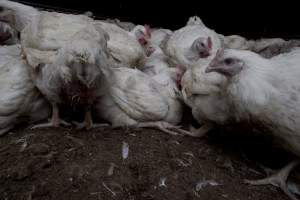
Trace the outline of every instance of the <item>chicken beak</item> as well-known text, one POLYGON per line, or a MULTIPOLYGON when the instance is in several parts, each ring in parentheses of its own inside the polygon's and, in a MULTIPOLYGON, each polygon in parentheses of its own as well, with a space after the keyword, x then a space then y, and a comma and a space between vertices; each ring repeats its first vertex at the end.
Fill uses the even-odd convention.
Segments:
POLYGON ((218 68, 214 67, 213 68, 210 64, 205 70, 205 73, 209 73, 212 72, 217 71, 218 68))
POLYGON ((211 60, 209 64, 205 70, 205 73, 208 73, 217 71, 222 67, 218 67, 218 57, 217 59, 218 51, 216 57, 211 60))
POLYGON ((204 52, 200 52, 199 55, 200 58, 208 58, 206 57, 210 56, 210 52, 208 51, 202 51, 204 52))

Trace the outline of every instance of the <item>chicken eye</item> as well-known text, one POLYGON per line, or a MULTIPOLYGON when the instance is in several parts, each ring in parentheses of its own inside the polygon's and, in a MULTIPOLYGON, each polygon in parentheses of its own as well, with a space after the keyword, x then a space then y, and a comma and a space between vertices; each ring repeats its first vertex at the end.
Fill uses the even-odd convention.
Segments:
POLYGON ((200 43, 201 47, 205 47, 204 43, 200 43))
POLYGON ((3 12, 4 10, 4 8, 0 6, 0 12, 3 12))
POLYGON ((234 59, 230 58, 228 58, 224 60, 224 62, 226 65, 230 65, 234 63, 234 59))

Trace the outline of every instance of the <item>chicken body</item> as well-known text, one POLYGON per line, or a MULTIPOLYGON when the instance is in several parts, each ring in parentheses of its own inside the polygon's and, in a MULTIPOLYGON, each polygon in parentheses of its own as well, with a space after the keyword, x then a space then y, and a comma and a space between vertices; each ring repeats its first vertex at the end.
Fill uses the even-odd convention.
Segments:
MULTIPOLYGON (((227 80, 227 84, 223 84, 219 85, 221 97, 226 100, 230 113, 227 114, 228 118, 225 122, 232 118, 235 122, 244 121, 250 121, 262 125, 269 130, 272 135, 278 140, 282 147, 300 157, 300 137, 299 132, 300 128, 299 124, 300 120, 299 110, 300 102, 300 83, 299 85, 300 70, 299 66, 300 60, 300 49, 293 50, 289 53, 281 54, 270 59, 266 59, 255 53, 249 51, 228 49, 218 55, 211 63, 206 70, 206 72, 217 72, 224 75, 227 80)), ((286 186, 286 180, 289 173, 299 162, 293 162, 278 173, 268 178, 257 181, 249 181, 249 183, 256 184, 272 184, 281 187, 285 193, 289 195, 292 199, 296 199, 288 190, 286 186)))
MULTIPOLYGON (((216 32, 212 30, 207 28, 202 22, 201 24, 197 18, 195 23, 194 19, 192 22, 188 22, 186 26, 178 30, 173 32, 172 36, 169 39, 166 44, 165 51, 166 53, 174 63, 178 65, 182 65, 185 69, 191 66, 196 63, 203 64, 207 63, 207 60, 211 60, 214 56, 218 49, 221 48, 221 40, 219 36, 216 32), (200 55, 205 52, 205 55, 200 55)), ((191 19, 188 20, 191 21, 191 19)))
POLYGON ((102 89, 101 88, 103 96, 99 100, 96 107, 97 113, 104 119, 110 122, 114 127, 125 126, 146 127, 157 128, 165 132, 172 134, 182 133, 186 134, 187 131, 182 130, 175 126, 176 124, 180 122, 182 114, 182 108, 180 103, 176 98, 175 90, 176 88, 175 77, 176 79, 176 73, 163 72, 159 77, 154 78, 136 69, 131 69, 126 67, 118 66, 104 69, 104 81, 102 89), (174 129, 175 131, 167 130, 169 129, 174 129))
POLYGON ((237 35, 230 35, 232 36, 228 36, 224 37, 225 48, 234 49, 249 50, 259 54, 264 57, 266 58, 270 58, 278 55, 283 53, 287 53, 293 50, 298 47, 300 47, 300 41, 298 40, 284 40, 280 38, 264 38, 257 40, 247 40, 247 39, 237 35))
MULTIPOLYGON (((300 104, 300 90, 300 86, 298 81, 300 73, 299 67, 300 53, 300 48, 289 53, 281 54, 270 59, 266 59, 255 53, 249 51, 228 49, 222 54, 218 60, 211 63, 208 68, 225 76, 227 80, 226 84, 220 84, 219 89, 227 100, 228 104, 234 106, 235 110, 234 114, 236 121, 244 119, 257 120, 269 127, 275 135, 290 144, 290 151, 300 156, 300 137, 296 134, 300 128, 297 122, 300 118, 297 113, 298 104, 300 104), (226 66, 226 62, 233 62, 233 64, 227 64, 234 69, 236 74, 232 75, 222 71, 226 66), (222 63, 220 63, 227 59, 233 59, 222 63), (242 65, 240 70, 238 65, 242 65)), ((229 67, 225 70, 230 71, 229 67)))
POLYGON ((30 23, 39 15, 39 11, 33 7, 12 1, 5 0, 1 0, 0 3, 0 7, 2 8, 0 12, 0 21, 8 24, 15 30, 20 33, 26 26, 30 23))
POLYGON ((169 112, 169 116, 165 120, 173 124, 177 124, 181 121, 183 109, 183 105, 179 96, 181 96, 180 91, 178 87, 178 82, 181 76, 182 72, 180 68, 170 67, 167 56, 164 53, 159 46, 152 45, 147 48, 153 48, 151 55, 146 59, 145 66, 141 70, 148 75, 154 80, 163 88, 163 92, 169 100, 170 111, 169 112))
POLYGON ((236 49, 247 50, 251 49, 254 44, 254 41, 252 41, 252 42, 241 36, 237 35, 230 35, 228 36, 223 36, 225 47, 231 49, 236 49))
MULTIPOLYGON (((168 40, 166 44, 165 51, 170 58, 171 62, 183 69, 187 70, 184 74, 181 80, 182 93, 184 101, 188 106, 192 108, 194 118, 201 124, 205 123, 202 119, 202 113, 195 109, 197 104, 201 104, 202 98, 197 98, 206 95, 218 90, 217 85, 225 80, 221 75, 216 73, 210 74, 205 74, 205 68, 213 58, 216 53, 222 46, 223 41, 219 35, 205 26, 199 17, 195 16, 189 19, 186 26, 174 32, 168 40)), ((201 136, 207 132, 207 127, 204 131, 199 130, 199 136, 201 136)))
POLYGON ((20 56, 21 51, 19 45, 14 45, 10 46, 4 46, 0 47, 0 92, 1 96, 0 101, 0 135, 4 134, 15 126, 19 123, 24 122, 33 123, 42 120, 46 119, 50 114, 50 108, 49 104, 46 100, 41 94, 35 86, 31 78, 30 69, 25 62, 20 56))
POLYGON ((144 64, 145 54, 142 48, 137 39, 132 33, 125 30, 114 24, 109 23, 102 21, 98 21, 94 22, 94 26, 99 26, 107 32, 110 38, 108 42, 108 49, 110 53, 116 62, 131 67, 141 66, 144 64))
POLYGON ((161 72, 169 68, 170 67, 167 56, 164 53, 159 46, 150 44, 151 45, 146 46, 144 51, 149 55, 145 60, 145 64, 144 66, 140 68, 143 72, 151 76, 153 76, 157 75, 161 72))
POLYGON ((135 26, 136 25, 130 22, 121 21, 118 19, 106 19, 105 21, 109 23, 110 23, 114 24, 127 31, 129 31, 133 30, 133 29, 135 26))
POLYGON ((41 12, 39 16, 22 31, 21 40, 22 47, 27 61, 34 71, 33 75, 36 85, 52 104, 53 109, 51 123, 39 125, 35 127, 56 126, 63 124, 67 125, 69 124, 59 119, 58 105, 63 104, 74 107, 85 107, 85 120, 81 127, 91 128, 93 125, 91 118, 91 107, 96 98, 100 74, 99 66, 103 64, 100 57, 107 55, 107 45, 108 35, 100 28, 93 25, 91 19, 83 15, 72 15, 50 12, 41 12))
POLYGON ((141 122, 150 120, 153 121, 158 121, 163 120, 166 115, 168 111, 168 106, 166 101, 160 93, 158 84, 145 74, 136 69, 131 69, 124 67, 111 68, 110 76, 106 78, 108 83, 107 86, 107 96, 109 96, 108 104, 113 102, 117 107, 120 113, 113 113, 106 110, 108 106, 101 106, 101 109, 105 109, 100 113, 109 114, 105 118, 109 121, 111 121, 114 126, 119 125, 131 125, 141 121, 141 122), (124 120, 119 120, 120 114, 121 112, 124 116, 124 120))
POLYGON ((173 33, 171 30, 167 29, 160 28, 158 29, 154 29, 151 33, 150 43, 153 45, 159 46, 163 51, 168 40, 173 33))

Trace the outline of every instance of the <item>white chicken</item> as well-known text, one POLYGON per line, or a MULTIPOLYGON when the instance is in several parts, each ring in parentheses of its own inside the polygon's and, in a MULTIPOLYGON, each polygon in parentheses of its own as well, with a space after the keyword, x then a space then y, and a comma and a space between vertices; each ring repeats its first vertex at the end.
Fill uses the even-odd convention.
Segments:
POLYGON ((154 78, 138 70, 120 66, 115 66, 117 67, 102 68, 104 76, 102 79, 101 89, 103 96, 99 98, 95 109, 100 117, 111 123, 114 127, 129 126, 155 128, 167 133, 172 134, 182 133, 183 134, 189 134, 189 132, 181 129, 175 125, 180 122, 182 115, 182 106, 176 95, 178 91, 175 81, 178 75, 176 68, 168 68, 154 78))
POLYGON ((166 53, 175 64, 180 65, 185 69, 189 68, 192 64, 198 63, 201 65, 202 61, 205 64, 208 60, 212 59, 217 51, 217 50, 221 48, 222 44, 221 40, 219 36, 216 32, 212 30, 207 28, 198 17, 191 17, 188 22, 186 26, 174 32, 167 42, 165 49, 166 53))
POLYGON ((255 42, 247 39, 241 36, 237 35, 230 35, 228 36, 224 36, 224 44, 225 48, 234 49, 248 50, 252 49, 252 45, 253 46, 255 42))
POLYGON ((26 26, 27 25, 32 22, 32 20, 38 16, 39 15, 39 11, 33 7, 22 4, 16 2, 5 0, 1 0, 0 3, 0 21, 9 24, 12 28, 18 32, 21 32, 26 26))
POLYGON ((170 58, 172 62, 182 69, 187 69, 181 80, 182 94, 185 103, 191 107, 195 119, 201 124, 203 124, 202 128, 195 131, 193 136, 202 136, 211 128, 211 124, 206 124, 202 119, 202 114, 195 110, 197 104, 200 103, 198 99, 199 96, 206 95, 218 90, 217 84, 225 80, 223 76, 216 73, 212 74, 205 74, 205 68, 216 53, 223 45, 223 41, 220 35, 209 29, 205 26, 199 17, 195 16, 189 18, 186 26, 174 32, 167 42, 165 52, 170 58))
POLYGON ((133 23, 124 21, 120 21, 119 19, 106 19, 105 21, 109 23, 112 23, 117 25, 121 28, 127 31, 130 31, 134 29, 135 25, 133 23))
MULTIPOLYGON (((213 123, 210 122, 215 122, 219 124, 223 124, 227 119, 231 117, 229 114, 230 110, 226 101, 223 97, 222 90, 221 92, 219 86, 227 83, 227 79, 224 75, 215 73, 214 72, 209 74, 205 73, 205 69, 209 63, 208 61, 207 63, 195 64, 189 69, 185 73, 181 80, 182 90, 183 97, 186 104, 191 107, 193 116, 199 123, 203 125, 199 130, 193 130, 196 136, 201 136, 208 132, 209 130, 213 128, 213 123), (215 106, 209 106, 213 101, 215 106)), ((235 35, 225 37, 225 46, 228 47, 240 49, 252 49, 260 47, 266 44, 266 48, 272 48, 272 41, 276 44, 277 40, 260 40, 256 41, 252 40, 246 40, 245 38, 235 35)), ((289 46, 285 49, 292 49, 290 42, 286 42, 280 46, 289 46)), ((267 56, 264 53, 260 52, 263 56, 267 56)))
POLYGON ((145 26, 140 25, 136 25, 130 32, 130 34, 138 39, 140 44, 142 43, 141 40, 147 40, 151 38, 151 33, 152 31, 149 25, 143 25, 145 26))
POLYGON ((160 28, 158 29, 153 29, 151 33, 150 42, 153 45, 159 46, 160 48, 164 49, 167 42, 173 33, 171 30, 167 29, 160 28))
POLYGON ((95 21, 94 24, 95 26, 99 26, 107 32, 110 38, 107 45, 110 52, 110 53, 114 59, 116 61, 130 67, 142 66, 144 64, 145 54, 136 36, 133 32, 129 32, 125 30, 114 24, 105 22, 103 21, 95 21))
POLYGON ((225 103, 224 99, 220 95, 220 90, 219 85, 226 84, 226 79, 223 75, 215 73, 207 74, 205 73, 205 69, 209 63, 202 65, 195 65, 188 69, 184 74, 181 80, 182 93, 184 102, 192 109, 192 115, 201 126, 198 130, 194 130, 192 126, 191 128, 193 133, 195 137, 202 137, 215 126, 212 122, 217 121, 221 123, 227 118, 224 119, 224 111, 226 118, 228 113, 228 108, 225 103), (207 106, 212 104, 212 101, 215 106, 207 106), (212 118, 212 120, 209 119, 212 118))
POLYGON ((59 105, 64 104, 68 106, 81 107, 85 108, 85 115, 84 122, 78 126, 87 129, 97 126, 92 123, 91 111, 91 107, 97 96, 97 89, 101 72, 97 67, 102 65, 101 57, 107 54, 107 45, 108 35, 100 28, 93 25, 93 20, 83 15, 70 15, 52 12, 40 12, 40 15, 33 20, 22 32, 21 37, 21 41, 23 52, 29 64, 34 70, 34 78, 37 86, 40 90, 47 98, 51 103, 53 109, 51 123, 41 124, 34 127, 60 126, 59 124, 69 125, 59 118, 59 105))
POLYGON ((24 60, 20 56, 20 46, 16 45, 10 46, 0 46, 0 95, 1 93, 0 102, 0 135, 1 135, 12 129, 16 125, 22 122, 26 122, 33 123, 37 121, 46 119, 50 114, 50 108, 49 104, 46 100, 40 93, 35 86, 32 80, 30 75, 29 68, 24 60))
POLYGON ((149 75, 152 76, 158 75, 161 72, 168 69, 170 67, 169 65, 167 56, 163 53, 162 49, 158 46, 156 45, 150 44, 146 46, 144 50, 148 56, 145 60, 145 65, 140 68, 140 70, 149 75))
MULTIPOLYGON (((149 25, 140 26, 142 25, 138 25, 134 27, 134 28, 131 32, 131 34, 135 36, 142 47, 145 51, 150 45, 159 47, 164 51, 166 44, 173 32, 170 30, 169 29, 157 28, 152 29, 149 25)), ((146 56, 150 56, 147 53, 150 53, 146 51, 146 55, 146 56)))
MULTIPOLYGON (((169 98, 173 99, 174 103, 172 105, 174 113, 173 117, 178 116, 178 121, 172 124, 177 124, 180 120, 182 115, 183 109, 183 100, 181 92, 179 91, 181 78, 184 72, 184 69, 177 67, 175 68, 171 66, 167 57, 161 49, 160 47, 153 45, 149 45, 147 51, 152 52, 150 56, 146 59, 146 65, 141 70, 152 77, 152 79, 163 86, 165 90, 164 92, 169 95, 169 98), (176 74, 176 76, 173 75, 176 74)), ((198 137, 199 133, 185 132, 189 135, 194 137, 198 137)))
POLYGON ((255 52, 266 58, 270 58, 274 56, 278 55, 282 53, 286 53, 291 51, 295 48, 300 47, 300 41, 298 40, 284 40, 280 38, 266 38, 258 40, 257 40, 253 42, 254 44, 249 48, 250 50, 255 52))
MULTIPOLYGON (((255 123, 265 126, 284 148, 300 157, 300 137, 299 133, 300 129, 300 109, 300 84, 299 80, 300 74, 300 48, 289 53, 281 54, 270 59, 266 59, 255 53, 249 51, 229 49, 219 53, 206 69, 206 73, 215 72, 222 74, 227 80, 227 84, 219 84, 220 94, 229 108, 227 116, 237 122, 250 120, 255 123)), ((290 172, 300 161, 294 161, 272 176, 258 181, 247 181, 252 184, 270 184, 278 186, 288 195, 293 199, 296 199, 286 187, 286 181, 290 172)), ((228 120, 223 121, 228 123, 228 120)), ((216 105, 209 105, 212 107, 216 105)))
POLYGON ((264 57, 266 58, 270 58, 274 56, 278 55, 282 53, 287 53, 300 46, 300 41, 298 40, 284 40, 280 38, 264 38, 257 40, 248 40, 245 38, 238 35, 232 35, 230 36, 225 36, 224 39, 225 47, 230 49, 234 49, 249 50, 259 54, 264 57))

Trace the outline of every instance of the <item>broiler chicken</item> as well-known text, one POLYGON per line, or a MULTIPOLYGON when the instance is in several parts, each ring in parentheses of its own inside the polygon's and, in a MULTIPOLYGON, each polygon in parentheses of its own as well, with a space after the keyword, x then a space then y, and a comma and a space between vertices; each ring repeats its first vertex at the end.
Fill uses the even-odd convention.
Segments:
POLYGON ((165 55, 159 46, 150 44, 151 45, 147 45, 144 50, 148 56, 145 60, 145 64, 144 66, 140 68, 140 70, 147 74, 151 76, 159 75, 161 72, 166 70, 169 69, 170 66, 169 65, 167 56, 165 55))
POLYGON ((97 97, 97 89, 101 72, 98 67, 102 65, 101 57, 107 53, 107 45, 108 35, 101 28, 93 26, 93 20, 83 15, 70 15, 52 12, 42 12, 22 31, 21 38, 22 48, 28 63, 33 69, 33 76, 36 84, 39 89, 51 103, 53 109, 51 123, 41 124, 33 128, 52 126, 59 126, 59 124, 69 125, 59 118, 59 105, 65 105, 77 108, 82 106, 85 110, 85 114, 84 123, 77 125, 88 129, 94 127, 91 116, 91 107, 97 97))
POLYGON ((213 58, 216 53, 222 46, 222 40, 220 36, 212 30, 205 27, 200 18, 195 16, 190 18, 186 26, 174 32, 167 43, 166 50, 166 54, 170 56, 171 60, 179 67, 187 70, 184 74, 181 80, 182 95, 185 103, 192 108, 193 116, 203 127, 196 131, 194 136, 202 136, 210 129, 211 125, 202 120, 202 113, 195 109, 195 105, 202 103, 202 98, 201 97, 212 93, 218 90, 218 84, 224 81, 225 78, 216 73, 212 74, 205 74, 205 68, 213 58))
MULTIPOLYGON (((163 50, 169 38, 172 34, 172 31, 167 29, 151 29, 149 25, 141 26, 142 25, 137 25, 131 32, 132 35, 134 35, 144 50, 145 50, 150 46, 157 46, 163 50)), ((149 58, 150 54, 147 54, 150 51, 145 51, 146 54, 149 58)))
POLYGON ((10 45, 14 44, 19 43, 19 35, 21 31, 39 15, 39 11, 36 9, 32 7, 21 4, 16 2, 5 0, 1 0, 0 3, 0 44, 5 45, 10 45))
MULTIPOLYGON (((183 115, 182 95, 179 90, 180 82, 182 75, 185 71, 183 69, 179 68, 170 67, 167 56, 165 55, 160 47, 155 45, 149 45, 146 51, 151 51, 150 56, 146 60, 145 67, 140 69, 147 74, 164 88, 163 92, 169 96, 167 97, 174 101, 170 105, 170 111, 171 113, 169 119, 166 121, 170 121, 173 117, 172 124, 177 124, 181 121, 182 113, 183 115)), ((184 133, 191 136, 195 136, 196 135, 190 132, 186 132, 184 133)))
POLYGON ((177 76, 177 72, 175 68, 162 72, 159 77, 153 78, 137 69, 133 69, 121 66, 114 66, 116 67, 101 68, 104 75, 100 90, 102 91, 103 96, 99 98, 95 109, 100 117, 111 123, 113 127, 128 126, 141 127, 156 128, 167 133, 172 134, 182 133, 183 134, 189 134, 189 132, 181 129, 175 125, 180 122, 182 114, 182 105, 176 96, 178 91, 175 81, 177 76))
POLYGON ((149 45, 159 46, 162 50, 164 49, 167 42, 169 38, 172 34, 173 33, 171 30, 167 29, 160 28, 158 29, 153 29, 148 25, 140 26, 142 25, 137 25, 131 30, 131 34, 136 37, 136 38, 142 47, 142 48, 146 49, 149 45))
POLYGON ((99 26, 107 32, 110 38, 107 45, 110 53, 114 59, 116 61, 130 67, 142 66, 144 63, 145 55, 141 45, 140 44, 137 37, 131 32, 129 32, 125 30, 114 24, 109 23, 102 21, 95 21, 94 24, 95 26, 99 26))
POLYGON ((243 37, 238 35, 232 35, 228 36, 224 36, 224 44, 225 48, 233 49, 250 50, 254 44, 255 43, 254 41, 250 41, 243 37))
MULTIPOLYGON (((220 95, 225 101, 226 106, 230 108, 227 113, 228 119, 224 119, 224 123, 228 122, 230 118, 236 122, 251 120, 253 123, 257 123, 267 128, 274 137, 278 140, 282 147, 300 157, 300 137, 299 133, 300 129, 300 84, 299 80, 300 74, 300 49, 293 50, 289 53, 281 54, 270 59, 266 59, 255 53, 244 50, 238 50, 228 49, 223 52, 221 50, 206 69, 207 74, 211 72, 222 74, 227 79, 226 84, 219 84, 220 95)), ((256 181, 247 181, 248 183, 261 185, 264 184, 270 184, 278 186, 292 199, 297 199, 287 188, 286 183, 289 174, 292 169, 299 164, 299 161, 294 161, 275 174, 267 178, 256 181)), ((216 105, 209 105, 212 107, 216 105)))
POLYGON ((249 50, 253 51, 257 53, 266 58, 270 58, 283 53, 287 53, 298 47, 300 47, 300 41, 298 40, 284 40, 280 38, 264 38, 266 39, 262 39, 254 41, 251 42, 254 43, 249 50))
POLYGON ((155 29, 151 32, 150 43, 154 45, 158 46, 163 49, 164 49, 167 42, 170 37, 173 33, 172 31, 168 29, 164 29, 160 28, 161 29, 155 29))
POLYGON ((31 78, 30 73, 30 69, 27 65, 25 61, 20 57, 20 45, 14 45, 10 46, 0 46, 0 96, 1 94, 0 103, 0 135, 2 135, 13 128, 16 124, 23 122, 33 123, 42 120, 46 119, 50 114, 50 108, 49 104, 46 100, 41 94, 35 86, 31 78))
MULTIPOLYGON (((197 122, 203 125, 203 127, 197 130, 192 131, 197 135, 202 136, 212 128, 214 123, 223 124, 231 118, 230 111, 227 100, 223 96, 223 91, 221 91, 219 85, 227 85, 227 80, 225 76, 221 74, 213 73, 208 74, 204 72, 209 63, 205 64, 196 64, 186 71, 181 81, 183 98, 185 103, 192 109, 192 113, 197 122), (215 106, 208 106, 212 104, 215 106)), ((257 41, 247 40, 239 36, 232 35, 234 36, 227 36, 225 40, 225 46, 240 49, 255 49, 255 44, 266 45, 266 48, 273 46, 272 45, 271 41, 275 42, 279 40, 268 40, 265 41, 261 40, 257 41)))
POLYGON ((143 25, 145 26, 137 25, 131 30, 130 34, 136 38, 140 45, 144 50, 144 53, 147 55, 145 56, 149 56, 149 52, 145 51, 145 50, 151 43, 152 31, 149 25, 143 25))
POLYGON ((114 24, 127 31, 130 31, 134 29, 135 25, 133 23, 129 22, 121 21, 118 19, 106 19, 105 21, 109 23, 110 23, 114 24))
POLYGON ((146 45, 145 42, 151 38, 151 30, 149 25, 143 25, 145 26, 140 25, 136 25, 130 32, 131 35, 135 37, 136 37, 140 44, 145 45, 146 45))
POLYGON ((193 65, 193 64, 198 63, 201 65, 202 61, 204 63, 213 58, 218 49, 220 49, 222 45, 221 40, 218 34, 214 31, 206 27, 199 18, 191 17, 189 21, 186 26, 174 32, 167 42, 165 49, 166 53, 174 63, 181 66, 186 69, 193 65))
POLYGON ((19 33, 30 23, 39 15, 39 11, 33 7, 22 4, 16 2, 5 0, 1 0, 0 3, 0 9, 1 7, 0 14, 0 21, 6 23, 10 25, 12 29, 16 30, 19 33))
POLYGON ((270 58, 276 56, 280 54, 289 52, 293 50, 295 48, 300 47, 300 41, 298 40, 284 40, 280 38, 264 38, 257 40, 247 40, 247 39, 237 35, 233 35, 229 36, 225 36, 224 39, 225 47, 230 49, 234 49, 249 50, 259 54, 264 57, 266 58, 270 58))
MULTIPOLYGON (((205 65, 195 65, 188 69, 184 74, 181 80, 182 94, 184 102, 192 109, 192 114, 194 118, 202 126, 196 130, 191 130, 194 134, 195 137, 201 137, 203 136, 214 127, 214 122, 220 122, 221 125, 225 119, 227 121, 228 108, 225 100, 221 97, 220 93, 219 84, 226 84, 226 79, 223 75, 215 73, 207 74, 205 73, 205 69, 209 63, 205 65), (213 104, 215 106, 208 106, 213 104)), ((193 127, 190 128, 193 129, 193 127)))

